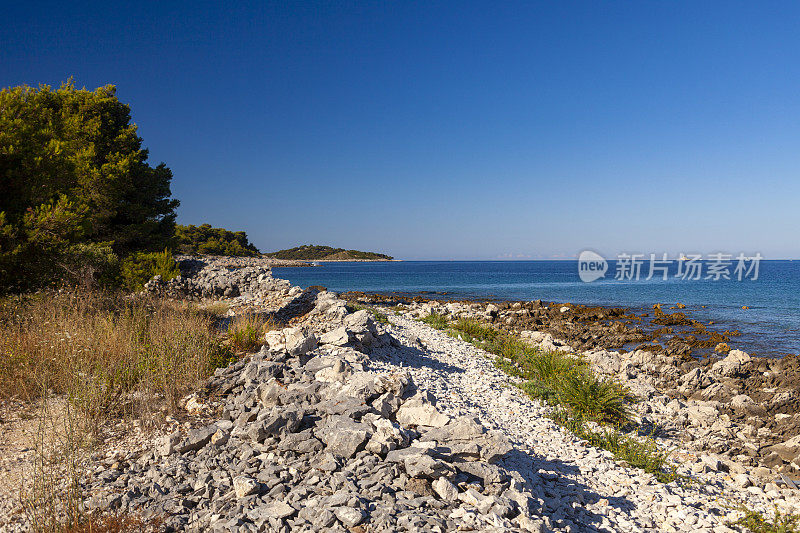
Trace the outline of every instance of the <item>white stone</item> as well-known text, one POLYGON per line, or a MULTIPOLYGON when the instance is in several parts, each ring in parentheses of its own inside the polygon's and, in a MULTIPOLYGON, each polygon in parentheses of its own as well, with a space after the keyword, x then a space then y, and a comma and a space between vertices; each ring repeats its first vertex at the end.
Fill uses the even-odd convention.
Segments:
POLYGON ((258 491, 259 483, 253 479, 243 475, 233 477, 233 487, 237 498, 243 498, 258 491))
POLYGON ((433 482, 432 485, 433 490, 444 500, 449 502, 454 501, 458 498, 458 488, 445 477, 441 477, 433 482))

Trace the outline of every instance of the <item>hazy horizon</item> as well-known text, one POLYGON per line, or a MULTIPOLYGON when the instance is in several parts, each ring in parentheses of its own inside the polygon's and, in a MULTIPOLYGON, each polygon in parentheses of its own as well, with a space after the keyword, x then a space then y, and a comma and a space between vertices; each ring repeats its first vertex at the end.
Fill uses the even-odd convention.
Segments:
POLYGON ((181 200, 178 222, 244 230, 263 252, 311 243, 381 252, 406 260, 569 259, 588 247, 611 257, 622 251, 648 253, 760 253, 766 258, 800 258, 800 148, 800 35, 796 30, 800 4, 787 2, 760 4, 642 2, 371 4, 313 3, 102 3, 92 4, 8 4, 0 34, 0 86, 57 84, 73 76, 77 86, 117 85, 120 100, 129 104, 153 163, 164 161, 174 172, 172 194, 181 200))

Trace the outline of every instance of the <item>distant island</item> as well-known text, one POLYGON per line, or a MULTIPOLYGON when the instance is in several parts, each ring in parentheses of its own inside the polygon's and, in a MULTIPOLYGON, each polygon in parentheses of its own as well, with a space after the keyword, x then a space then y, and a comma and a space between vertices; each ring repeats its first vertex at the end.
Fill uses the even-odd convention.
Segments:
MULTIPOLYGON (((231 231, 224 228, 215 228, 208 224, 196 225, 179 225, 175 226, 174 242, 178 253, 186 255, 209 255, 216 256, 266 258, 273 260, 306 262, 311 261, 392 261, 393 257, 385 254, 310 244, 263 254, 249 240, 245 231, 231 231)), ((307 266, 301 262, 293 266, 307 266)))
POLYGON ((391 256, 375 252, 368 252, 353 250, 348 250, 341 248, 334 248, 329 246, 313 245, 309 244, 265 254, 265 256, 277 259, 288 260, 323 261, 389 261, 395 259, 391 256))

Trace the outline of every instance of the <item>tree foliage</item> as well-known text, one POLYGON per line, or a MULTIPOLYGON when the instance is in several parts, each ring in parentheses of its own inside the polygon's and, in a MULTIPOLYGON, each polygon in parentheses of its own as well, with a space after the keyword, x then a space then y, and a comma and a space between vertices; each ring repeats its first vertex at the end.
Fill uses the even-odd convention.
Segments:
POLYGON ((179 249, 182 253, 189 254, 240 256, 256 256, 260 254, 259 250, 249 241, 246 233, 242 231, 233 232, 222 228, 213 228, 208 223, 199 226, 191 225, 187 226, 177 225, 175 234, 179 249))
POLYGON ((181 274, 177 263, 170 250, 166 249, 162 252, 137 252, 127 257, 121 264, 120 271, 123 287, 131 291, 141 291, 146 283, 155 275, 159 275, 165 280, 169 280, 181 274))
POLYGON ((0 90, 0 289, 30 289, 64 277, 77 280, 91 278, 115 265, 118 258, 140 251, 163 250, 173 235, 177 200, 171 198, 170 184, 172 173, 163 163, 154 167, 147 163, 148 151, 144 149, 135 124, 131 124, 130 107, 117 99, 115 86, 109 85, 93 90, 77 89, 71 80, 56 89, 43 85, 37 88, 22 86, 0 90))

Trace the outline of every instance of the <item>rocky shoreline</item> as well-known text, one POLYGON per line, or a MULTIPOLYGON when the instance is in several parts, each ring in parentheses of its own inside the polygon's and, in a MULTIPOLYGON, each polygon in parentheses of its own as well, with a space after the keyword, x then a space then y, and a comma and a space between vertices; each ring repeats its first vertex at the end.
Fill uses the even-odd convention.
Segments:
MULTIPOLYGON (((642 318, 623 308, 605 308, 541 302, 502 302, 426 301, 422 298, 399 298, 346 292, 346 299, 381 306, 400 306, 408 316, 419 317, 436 312, 452 319, 460 317, 477 318, 515 335, 528 339, 533 344, 547 350, 557 349, 583 354, 597 373, 617 379, 636 392, 660 398, 640 405, 643 423, 665 433, 680 434, 685 442, 700 450, 711 452, 749 467, 765 467, 800 482, 800 416, 796 416, 800 407, 800 366, 796 355, 778 359, 752 356, 740 350, 698 358, 692 356, 691 346, 682 341, 652 342, 660 339, 659 333, 646 333, 641 326, 642 318), (638 343, 639 347, 630 351, 620 348, 638 343)), ((659 324, 697 323, 680 311, 668 313, 657 307, 654 320, 659 324)), ((706 347, 717 341, 724 342, 721 334, 712 332, 704 343, 706 347)))
MULTIPOLYGON (((742 530, 733 524, 747 508, 773 517, 775 511, 800 514, 800 493, 794 484, 795 458, 769 466, 769 458, 789 456, 790 444, 765 444, 794 432, 793 396, 785 396, 780 376, 765 376, 764 362, 736 350, 716 361, 698 361, 678 355, 646 350, 626 352, 601 349, 590 336, 571 346, 574 337, 553 335, 542 317, 554 311, 542 303, 392 302, 385 319, 319 287, 302 289, 275 278, 264 264, 233 264, 206 258, 172 281, 152 280, 146 290, 170 298, 225 301, 229 315, 251 312, 266 313, 283 327, 267 333, 262 350, 214 373, 203 390, 183 400, 188 419, 152 436, 119 443, 103 453, 84 482, 92 508, 104 513, 127 513, 156 521, 167 531, 706 531, 718 533, 742 530), (614 459, 611 453, 589 446, 550 419, 551 408, 525 396, 483 350, 415 320, 431 312, 477 318, 515 333, 543 349, 581 352, 597 371, 623 381, 640 400, 634 407, 641 430, 657 428, 656 441, 670 452, 670 462, 683 477, 668 484, 614 459), (741 392, 755 386, 775 389, 770 400, 741 392)), ((26 530, 13 518, 3 526, 9 530, 26 530)), ((574 309, 565 305, 555 311, 568 316, 574 309)))

